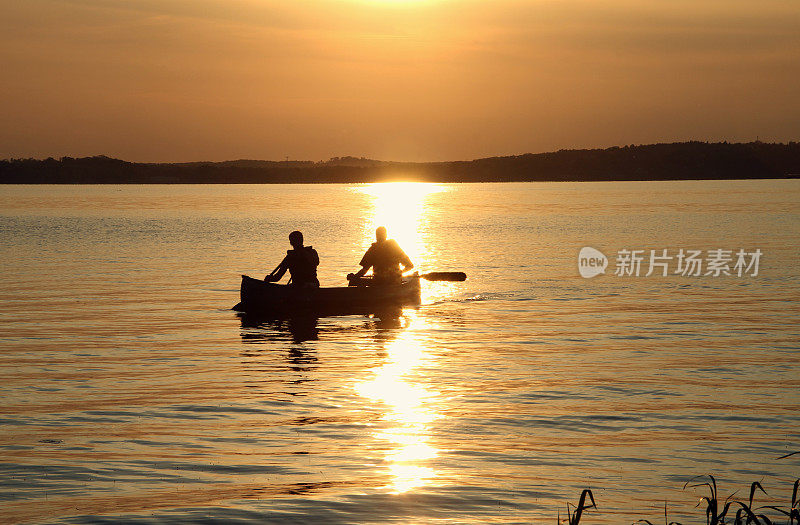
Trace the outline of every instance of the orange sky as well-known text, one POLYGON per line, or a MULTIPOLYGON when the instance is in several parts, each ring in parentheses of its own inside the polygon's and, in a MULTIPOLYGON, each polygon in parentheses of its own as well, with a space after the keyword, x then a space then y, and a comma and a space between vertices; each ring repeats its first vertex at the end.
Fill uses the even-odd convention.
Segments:
POLYGON ((241 158, 318 160, 345 154, 395 160, 449 160, 573 148, 684 140, 775 141, 800 140, 800 3, 796 0, 606 0, 334 0, 23 0, 0 2, 0 158, 105 154, 130 160, 153 161, 218 160, 241 158))

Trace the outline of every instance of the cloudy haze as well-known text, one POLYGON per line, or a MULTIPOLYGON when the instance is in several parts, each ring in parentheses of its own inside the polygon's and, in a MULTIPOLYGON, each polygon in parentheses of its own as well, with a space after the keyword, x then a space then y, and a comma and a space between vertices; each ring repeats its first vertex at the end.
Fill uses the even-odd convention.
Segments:
POLYGON ((72 1, 27 0, 0 4, 0 157, 107 155, 141 161, 221 160, 238 158, 319 160, 343 154, 395 160, 446 160, 585 147, 686 140, 800 140, 800 8, 796 1, 555 1, 317 0, 276 2, 269 0, 94 0, 72 1))

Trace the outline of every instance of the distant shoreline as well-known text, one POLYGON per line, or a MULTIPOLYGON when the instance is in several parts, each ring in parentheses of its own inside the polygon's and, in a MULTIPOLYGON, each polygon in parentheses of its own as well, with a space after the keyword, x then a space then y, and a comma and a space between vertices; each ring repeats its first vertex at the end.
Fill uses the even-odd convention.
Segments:
POLYGON ((800 178, 800 142, 780 143, 710 143, 693 141, 667 144, 635 145, 602 149, 562 150, 554 152, 478 159, 469 161, 431 162, 420 163, 383 161, 351 157, 337 157, 324 162, 239 160, 218 162, 161 163, 135 163, 103 156, 79 158, 17 159, 0 160, 0 184, 286 184, 309 183, 366 183, 396 181, 412 181, 450 183, 469 182, 559 182, 691 180, 786 179, 800 178))

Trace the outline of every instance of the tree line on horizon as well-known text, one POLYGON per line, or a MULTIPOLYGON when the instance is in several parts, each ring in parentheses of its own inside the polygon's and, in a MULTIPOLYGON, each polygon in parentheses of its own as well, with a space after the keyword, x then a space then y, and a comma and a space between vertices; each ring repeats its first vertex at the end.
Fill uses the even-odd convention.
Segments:
POLYGON ((522 182, 545 181, 608 181, 800 178, 800 142, 764 143, 759 141, 747 143, 712 143, 692 141, 678 143, 624 146, 601 149, 561 150, 555 152, 486 158, 467 161, 427 162, 420 163, 383 161, 354 157, 336 157, 323 162, 241 160, 217 162, 153 163, 130 162, 101 155, 81 158, 13 159, 0 160, 0 184, 145 184, 178 183, 196 184, 211 183, 365 183, 398 180, 433 182, 522 182))

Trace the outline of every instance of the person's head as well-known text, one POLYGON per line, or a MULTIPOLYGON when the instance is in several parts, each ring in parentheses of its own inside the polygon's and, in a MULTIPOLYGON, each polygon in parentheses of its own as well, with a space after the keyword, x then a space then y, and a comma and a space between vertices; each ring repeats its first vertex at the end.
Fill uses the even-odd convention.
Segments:
POLYGON ((299 248, 303 247, 304 240, 303 239, 303 234, 299 231, 292 231, 289 236, 289 241, 292 247, 299 248))
POLYGON ((381 226, 376 229, 375 236, 376 234, 376 239, 378 242, 382 242, 386 240, 387 238, 387 231, 385 227, 381 226))

